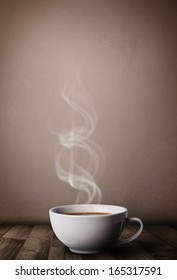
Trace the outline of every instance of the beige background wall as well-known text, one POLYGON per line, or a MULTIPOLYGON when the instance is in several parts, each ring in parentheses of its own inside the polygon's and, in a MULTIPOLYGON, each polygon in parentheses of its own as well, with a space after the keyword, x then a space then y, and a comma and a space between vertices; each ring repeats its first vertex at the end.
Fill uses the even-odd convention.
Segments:
POLYGON ((98 125, 91 138, 103 148, 106 158, 106 168, 98 184, 103 194, 102 202, 123 205, 129 209, 129 216, 139 216, 145 222, 177 222, 177 57, 176 53, 177 47, 177 2, 172 0, 102 0, 98 1, 38 0, 0 0, 0 222, 39 223, 48 222, 48 209, 59 204, 74 203, 77 193, 58 178, 55 171, 54 162, 58 142, 56 136, 51 133, 48 127, 50 117, 55 112, 55 126, 61 127, 67 111, 67 107, 62 100, 60 95, 63 85, 75 77, 74 69, 78 70, 83 83, 95 103, 98 117, 98 125))

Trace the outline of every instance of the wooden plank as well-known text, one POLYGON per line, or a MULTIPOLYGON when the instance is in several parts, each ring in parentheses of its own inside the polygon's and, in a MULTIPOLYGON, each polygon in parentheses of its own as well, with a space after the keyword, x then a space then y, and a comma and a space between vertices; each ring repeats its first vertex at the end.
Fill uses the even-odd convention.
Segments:
POLYGON ((18 225, 14 226, 2 236, 5 238, 7 238, 21 240, 26 240, 30 233, 32 229, 32 226, 21 225, 18 225))
POLYGON ((82 260, 83 259, 82 255, 74 253, 69 250, 69 248, 65 247, 64 260, 82 260))
MULTIPOLYGON (((65 260, 69 259, 73 260, 82 259, 86 260, 90 259, 94 260, 111 259, 133 260, 136 259, 177 259, 177 240, 176 231, 174 227, 162 225, 151 225, 145 226, 141 235, 134 241, 126 245, 119 247, 111 247, 97 254, 83 255, 73 253, 57 239, 55 235, 54 236, 50 226, 26 226, 19 225, 15 226, 0 226, 0 248, 0 259, 27 259, 36 259, 65 260)), ((137 228, 136 226, 130 226, 125 229, 122 238, 126 238, 136 232, 137 228)))
POLYGON ((114 246, 116 247, 112 248, 112 252, 115 256, 116 259, 123 260, 148 260, 153 259, 151 255, 147 253, 144 249, 133 241, 127 244, 120 246, 114 246))
POLYGON ((116 260, 114 259, 121 260, 146 260, 153 259, 149 254, 144 251, 141 247, 133 242, 126 245, 120 246, 113 246, 97 254, 91 254, 83 255, 83 258, 89 260, 116 260))
POLYGON ((17 240, 5 238, 1 237, 0 240, 0 260, 14 260, 16 256, 22 247, 23 243, 23 241, 21 240, 17 240))
MULTIPOLYGON (((134 242, 127 243, 129 244, 111 246, 109 250, 113 252, 111 253, 114 254, 116 259, 123 260, 146 260, 153 259, 143 248, 133 241, 134 242)), ((129 226, 124 229, 124 231, 121 236, 121 239, 125 239, 131 236, 132 235, 132 231, 129 226)))
MULTIPOLYGON (((163 260, 176 260, 177 258, 177 250, 173 247, 169 245, 165 242, 161 240, 146 229, 147 226, 145 226, 143 231, 140 236, 136 239, 135 244, 137 244, 148 254, 154 259, 163 260)), ((130 232, 131 230, 132 234, 136 231, 136 227, 135 226, 131 226, 129 230, 130 232)))
POLYGON ((82 255, 84 260, 116 260, 116 258, 112 251, 107 250, 103 250, 96 254, 84 254, 82 255))
POLYGON ((172 224, 174 225, 168 225, 171 227, 177 230, 177 224, 172 224))
POLYGON ((22 248, 16 258, 18 260, 36 260, 34 259, 43 260, 48 259, 48 256, 52 240, 53 236, 53 234, 52 230, 50 226, 34 226, 28 238, 24 244, 22 248))
POLYGON ((51 260, 79 260, 83 259, 81 255, 72 253, 62 242, 58 240, 56 236, 54 234, 52 245, 50 248, 49 255, 48 259, 51 260))
POLYGON ((96 255, 98 254, 84 254, 82 255, 84 260, 94 260, 98 259, 96 255))
POLYGON ((177 248, 177 230, 174 229, 168 226, 162 225, 154 225, 152 226, 146 226, 146 230, 150 231, 153 234, 166 243, 174 247, 175 248, 177 248))
POLYGON ((48 259, 48 254, 50 246, 50 242, 47 240, 43 240, 35 238, 29 238, 25 243, 16 258, 18 260, 44 260, 48 259))
POLYGON ((54 234, 52 244, 50 248, 48 259, 51 260, 60 260, 64 259, 64 255, 65 255, 66 248, 62 242, 61 243, 55 235, 54 234))
POLYGON ((63 245, 64 247, 64 244, 58 239, 54 233, 53 232, 52 246, 53 247, 55 247, 63 245))
POLYGON ((51 227, 47 225, 38 225, 34 226, 31 232, 29 237, 32 238, 36 238, 47 239, 51 241, 52 241, 51 236, 53 239, 53 232, 51 227))
POLYGON ((13 227, 9 225, 1 225, 0 228, 0 238, 2 236, 13 227))
POLYGON ((63 245, 60 246, 62 247, 56 246, 58 247, 51 247, 50 250, 48 259, 51 260, 81 260, 83 259, 82 255, 73 253, 66 247, 63 245))
POLYGON ((60 247, 51 247, 49 253, 48 260, 63 260, 64 258, 65 247, 63 251, 60 247))
MULTIPOLYGON (((104 250, 102 251, 98 252, 100 253, 95 254, 94 259, 97 260, 116 260, 116 257, 112 250, 108 251, 110 250, 104 250)), ((92 256, 91 254, 91 259, 93 259, 92 256)))

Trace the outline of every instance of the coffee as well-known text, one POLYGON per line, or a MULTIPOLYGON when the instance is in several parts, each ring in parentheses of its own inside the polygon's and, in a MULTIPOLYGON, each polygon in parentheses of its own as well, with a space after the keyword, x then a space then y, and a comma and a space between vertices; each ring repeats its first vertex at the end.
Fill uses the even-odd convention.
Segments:
POLYGON ((79 215, 77 216, 84 215, 102 215, 111 214, 107 212, 73 212, 71 213, 65 213, 68 215, 79 215))

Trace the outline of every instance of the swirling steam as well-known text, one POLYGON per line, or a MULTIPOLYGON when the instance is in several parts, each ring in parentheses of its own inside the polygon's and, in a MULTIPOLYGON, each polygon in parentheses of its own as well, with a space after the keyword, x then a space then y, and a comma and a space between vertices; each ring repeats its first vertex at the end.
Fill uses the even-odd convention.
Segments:
POLYGON ((78 194, 75 203, 83 203, 82 199, 84 198, 84 203, 100 203, 102 198, 102 194, 99 187, 97 186, 95 177, 98 177, 98 173, 100 173, 100 162, 103 169, 105 160, 103 150, 94 142, 90 138, 97 126, 97 115, 92 101, 86 90, 80 80, 79 78, 77 83, 67 84, 62 90, 61 95, 62 99, 66 102, 70 109, 70 114, 67 114, 67 118, 64 123, 63 128, 57 135, 61 148, 56 158, 55 165, 57 176, 62 180, 78 191, 78 194))

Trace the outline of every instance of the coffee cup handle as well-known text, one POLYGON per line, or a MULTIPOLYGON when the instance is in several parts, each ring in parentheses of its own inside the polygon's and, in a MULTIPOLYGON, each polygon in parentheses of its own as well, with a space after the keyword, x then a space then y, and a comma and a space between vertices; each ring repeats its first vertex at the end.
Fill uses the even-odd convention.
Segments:
POLYGON ((117 240, 116 245, 123 245, 128 243, 136 239, 141 233, 143 229, 143 225, 142 221, 138 218, 137 217, 134 217, 130 218, 126 218, 125 226, 126 226, 132 223, 137 222, 139 223, 140 227, 138 231, 132 236, 128 238, 124 239, 121 239, 117 240))

